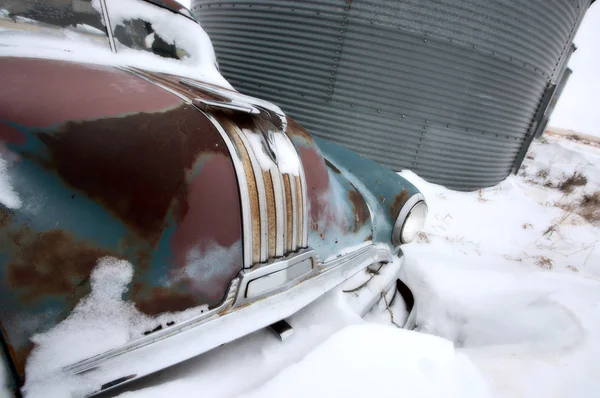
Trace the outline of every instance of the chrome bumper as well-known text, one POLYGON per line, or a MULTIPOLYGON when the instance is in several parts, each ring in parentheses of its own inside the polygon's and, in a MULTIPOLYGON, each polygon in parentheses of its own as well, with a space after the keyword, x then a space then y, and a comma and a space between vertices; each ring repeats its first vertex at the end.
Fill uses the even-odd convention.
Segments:
POLYGON ((73 383, 72 397, 88 396, 103 392, 199 355, 221 345, 268 326, 293 314, 341 283, 373 263, 393 261, 392 252, 386 247, 380 247, 370 244, 354 252, 323 264, 317 264, 308 278, 291 287, 283 286, 268 296, 251 302, 241 299, 243 291, 239 286, 248 286, 249 281, 257 279, 251 272, 244 274, 233 283, 223 305, 203 315, 172 326, 131 342, 124 346, 104 353, 64 368, 63 371, 73 383))

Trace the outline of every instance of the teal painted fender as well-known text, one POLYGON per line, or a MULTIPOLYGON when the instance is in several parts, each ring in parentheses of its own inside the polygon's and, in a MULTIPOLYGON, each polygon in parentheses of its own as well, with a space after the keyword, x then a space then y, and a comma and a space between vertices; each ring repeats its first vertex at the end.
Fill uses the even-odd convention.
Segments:
POLYGON ((421 194, 419 190, 412 184, 395 172, 373 161, 330 141, 317 137, 313 138, 319 147, 325 159, 337 170, 361 192, 371 211, 373 220, 373 241, 379 243, 385 243, 392 246, 391 240, 392 230, 397 217, 405 203, 414 195, 421 194))

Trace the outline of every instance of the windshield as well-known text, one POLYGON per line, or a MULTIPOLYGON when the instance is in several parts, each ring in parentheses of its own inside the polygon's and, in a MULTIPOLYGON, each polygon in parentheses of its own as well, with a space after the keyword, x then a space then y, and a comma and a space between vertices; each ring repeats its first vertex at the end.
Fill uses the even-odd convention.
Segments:
POLYGON ((108 39, 100 11, 92 6, 92 0, 0 0, 0 31, 16 31, 38 33, 54 36, 65 36, 76 39, 90 39, 97 42, 102 42, 108 46, 108 39))
POLYGON ((208 37, 200 25, 189 18, 168 8, 162 7, 140 0, 107 0, 107 7, 112 30, 118 52, 128 51, 132 50, 149 52, 164 58, 173 59, 195 64, 214 59, 214 51, 208 37))

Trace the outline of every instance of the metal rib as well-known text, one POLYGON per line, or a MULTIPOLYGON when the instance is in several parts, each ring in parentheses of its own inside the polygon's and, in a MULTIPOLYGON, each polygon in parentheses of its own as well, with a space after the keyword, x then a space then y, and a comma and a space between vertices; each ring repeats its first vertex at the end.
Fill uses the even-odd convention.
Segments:
POLYGON ((289 175, 289 182, 291 191, 292 207, 292 221, 293 226, 292 231, 293 229, 292 240, 292 249, 295 250, 298 248, 298 221, 297 217, 298 213, 297 211, 298 207, 297 198, 296 187, 296 183, 295 179, 293 175, 289 175))
POLYGON ((248 268, 252 266, 252 227, 250 202, 247 179, 244 168, 236 148, 231 139, 217 120, 212 115, 200 110, 200 112, 208 118, 215 127, 223 139, 230 153, 238 181, 242 214, 243 246, 243 254, 244 268, 248 268))
POLYGON ((268 257, 268 227, 267 206, 266 201, 265 186, 263 178, 263 171, 257 159, 257 155, 254 153, 254 149, 250 144, 247 137, 247 134, 254 134, 244 129, 240 130, 238 129, 240 139, 241 139, 249 155, 254 173, 258 194, 260 218, 260 235, 261 239, 260 244, 260 261, 263 262, 267 261, 268 257))
POLYGON ((303 215, 302 220, 302 225, 298 225, 301 229, 301 233, 302 239, 299 243, 300 247, 304 248, 308 246, 308 209, 307 188, 305 176, 304 169, 301 158, 296 147, 291 140, 287 135, 288 134, 283 134, 285 138, 294 149, 295 149, 299 164, 299 175, 301 186, 301 191, 302 203, 301 203, 303 215))
POLYGON ((279 257, 284 255, 285 249, 285 239, 286 231, 285 226, 286 221, 285 208, 285 197, 281 175, 278 170, 274 169, 271 172, 275 200, 276 216, 276 256, 279 257))

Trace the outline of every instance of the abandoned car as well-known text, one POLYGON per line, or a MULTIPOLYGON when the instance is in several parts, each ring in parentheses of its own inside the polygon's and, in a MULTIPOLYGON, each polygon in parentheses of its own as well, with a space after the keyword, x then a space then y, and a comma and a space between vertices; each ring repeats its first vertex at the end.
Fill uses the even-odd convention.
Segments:
POLYGON ((402 255, 400 246, 413 240, 425 222, 427 207, 422 193, 396 173, 331 142, 313 137, 276 105, 235 91, 220 74, 211 42, 189 11, 172 0, 0 0, 0 322, 1 338, 0 363, 7 369, 6 388, 29 397, 60 380, 71 396, 86 396, 104 391, 176 364, 264 327, 280 322, 339 284, 371 267, 397 264, 382 290, 360 301, 362 315, 388 294, 395 294, 402 255))

